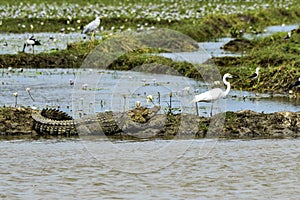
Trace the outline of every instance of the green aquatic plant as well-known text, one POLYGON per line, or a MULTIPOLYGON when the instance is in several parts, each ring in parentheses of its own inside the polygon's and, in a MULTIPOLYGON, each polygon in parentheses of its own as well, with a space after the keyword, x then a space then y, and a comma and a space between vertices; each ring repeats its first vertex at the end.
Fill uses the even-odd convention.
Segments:
POLYGON ((18 97, 18 93, 17 92, 13 93, 13 94, 15 98, 15 107, 17 107, 18 102, 17 104, 18 97))

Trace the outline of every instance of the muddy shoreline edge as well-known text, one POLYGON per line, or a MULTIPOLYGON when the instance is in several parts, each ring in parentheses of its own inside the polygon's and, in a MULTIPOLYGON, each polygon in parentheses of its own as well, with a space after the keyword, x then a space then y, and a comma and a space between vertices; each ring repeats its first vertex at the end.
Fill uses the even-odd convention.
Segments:
MULTIPOLYGON (((136 135, 137 133, 125 131, 114 134, 91 134, 91 136, 107 137, 109 138, 126 140, 127 139, 177 139, 186 138, 190 139, 213 138, 240 139, 271 139, 298 138, 300 135, 300 112, 277 112, 265 114, 266 113, 259 113, 248 110, 233 112, 229 111, 215 115, 211 118, 207 117, 202 117, 190 114, 173 115, 171 121, 166 122, 165 126, 160 128, 159 132, 149 135, 142 136, 136 135), (225 120, 214 120, 220 118, 220 114, 225 120), (215 123, 224 123, 219 125, 215 123), (180 128, 178 130, 178 124, 180 128)), ((31 115, 40 111, 24 107, 14 108, 16 107, 0 107, 0 139, 16 139, 63 138, 86 136, 90 134, 82 135, 82 130, 79 135, 75 134, 66 136, 62 134, 60 135, 48 135, 38 134, 33 128, 34 121, 31 115)), ((167 117, 162 115, 157 115, 151 123, 155 124, 161 122, 162 117, 167 117)), ((144 132, 148 132, 147 128, 144 132)))

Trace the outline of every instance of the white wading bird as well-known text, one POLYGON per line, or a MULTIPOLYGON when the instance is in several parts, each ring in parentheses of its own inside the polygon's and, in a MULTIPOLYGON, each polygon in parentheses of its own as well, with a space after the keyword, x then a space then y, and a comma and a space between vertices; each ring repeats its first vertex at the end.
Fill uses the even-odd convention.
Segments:
POLYGON ((288 34, 282 39, 286 40, 290 39, 292 34, 291 30, 290 32, 286 33, 288 34))
POLYGON ((257 78, 258 78, 259 74, 259 72, 260 68, 258 67, 257 66, 255 73, 254 73, 250 76, 248 77, 253 80, 257 78))
MULTIPOLYGON (((195 96, 192 102, 196 103, 197 115, 198 113, 198 109, 197 102, 211 102, 213 103, 214 101, 219 99, 221 98, 225 98, 228 94, 230 90, 230 84, 227 80, 227 78, 233 78, 233 76, 231 74, 227 73, 223 76, 223 81, 224 83, 227 87, 225 91, 224 91, 220 88, 215 88, 208 91, 195 96)), ((213 105, 212 103, 211 110, 210 114, 212 117, 212 113, 213 105)))
POLYGON ((100 17, 98 16, 97 15, 96 19, 85 26, 84 27, 81 33, 84 34, 91 32, 92 33, 91 40, 92 42, 94 39, 94 34, 95 30, 99 27, 100 23, 100 17))
POLYGON ((33 52, 34 54, 34 46, 37 45, 41 45, 41 43, 37 40, 33 37, 35 36, 31 36, 30 38, 25 41, 22 52, 24 52, 26 47, 28 46, 32 46, 33 52))

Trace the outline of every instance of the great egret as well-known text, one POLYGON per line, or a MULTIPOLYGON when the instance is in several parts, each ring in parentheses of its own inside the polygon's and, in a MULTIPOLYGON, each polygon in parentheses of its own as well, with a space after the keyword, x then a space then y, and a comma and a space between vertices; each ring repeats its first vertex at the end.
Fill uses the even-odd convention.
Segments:
MULTIPOLYGON (((231 74, 227 73, 223 76, 223 81, 224 83, 227 87, 225 91, 224 91, 220 88, 215 88, 208 91, 195 96, 192 102, 196 103, 197 112, 198 114, 198 109, 197 102, 213 102, 221 98, 225 98, 228 94, 230 90, 230 84, 227 80, 227 78, 233 78, 233 76, 231 74)), ((212 109, 213 107, 211 105, 211 110, 210 114, 212 117, 212 109)))
POLYGON ((81 33, 84 34, 91 32, 92 33, 91 40, 92 42, 94 39, 94 34, 95 30, 99 27, 100 23, 100 17, 98 16, 97 15, 96 19, 85 26, 84 27, 81 33))
POLYGON ((24 52, 26 47, 29 45, 32 46, 33 50, 33 54, 34 52, 34 46, 37 45, 41 45, 41 43, 37 40, 33 37, 35 36, 31 36, 30 38, 25 41, 22 52, 24 52))
POLYGON ((250 76, 248 77, 253 80, 257 78, 258 78, 259 74, 259 72, 260 68, 258 67, 257 66, 255 73, 254 73, 250 76))

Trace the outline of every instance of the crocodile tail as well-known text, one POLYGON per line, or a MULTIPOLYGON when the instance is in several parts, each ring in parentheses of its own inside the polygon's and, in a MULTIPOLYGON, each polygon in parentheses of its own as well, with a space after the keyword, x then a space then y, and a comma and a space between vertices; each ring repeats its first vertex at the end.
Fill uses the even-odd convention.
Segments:
POLYGON ((78 135, 76 130, 75 123, 72 117, 65 113, 56 109, 43 109, 43 110, 37 113, 32 114, 33 121, 33 128, 38 134, 43 135, 48 135, 59 136, 57 135, 66 136, 71 136, 78 135))

